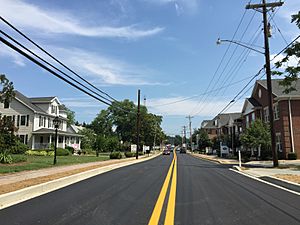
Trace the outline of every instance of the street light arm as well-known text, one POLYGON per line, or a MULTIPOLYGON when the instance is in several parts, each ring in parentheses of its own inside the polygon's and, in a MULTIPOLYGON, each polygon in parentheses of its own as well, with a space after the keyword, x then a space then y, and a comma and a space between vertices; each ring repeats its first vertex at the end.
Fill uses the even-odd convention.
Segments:
POLYGON ((249 49, 253 51, 257 52, 261 54, 265 54, 265 53, 256 49, 251 47, 239 42, 233 40, 229 40, 223 39, 218 38, 216 43, 218 44, 216 45, 219 45, 223 42, 228 42, 236 44, 249 49))

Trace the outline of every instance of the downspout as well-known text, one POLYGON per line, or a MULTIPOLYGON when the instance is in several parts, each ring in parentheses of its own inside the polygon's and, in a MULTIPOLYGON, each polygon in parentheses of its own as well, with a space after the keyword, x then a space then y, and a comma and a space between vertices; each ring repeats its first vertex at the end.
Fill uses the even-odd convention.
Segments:
POLYGON ((291 98, 289 97, 288 103, 289 107, 289 123, 290 127, 289 125, 290 131, 290 137, 291 145, 292 153, 294 153, 295 152, 294 145, 293 129, 292 119, 291 106, 291 101, 290 103, 291 98))

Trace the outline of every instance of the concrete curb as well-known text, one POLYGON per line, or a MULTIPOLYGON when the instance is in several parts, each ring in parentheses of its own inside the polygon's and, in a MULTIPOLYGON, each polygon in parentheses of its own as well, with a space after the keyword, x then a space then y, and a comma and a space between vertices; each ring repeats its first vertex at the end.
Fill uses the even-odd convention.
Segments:
POLYGON ((207 158, 199 156, 200 155, 188 154, 196 158, 200 158, 201 159, 206 160, 217 163, 222 164, 223 164, 221 161, 214 159, 207 158))
POLYGON ((111 171, 115 169, 139 163, 150 160, 159 156, 161 154, 157 154, 152 156, 140 159, 136 161, 122 162, 102 167, 94 169, 77 174, 72 175, 67 177, 60 178, 55 180, 40 184, 29 187, 19 190, 13 192, 7 193, 0 195, 0 210, 8 207, 36 197, 53 191, 67 186, 81 181, 103 173, 111 171))

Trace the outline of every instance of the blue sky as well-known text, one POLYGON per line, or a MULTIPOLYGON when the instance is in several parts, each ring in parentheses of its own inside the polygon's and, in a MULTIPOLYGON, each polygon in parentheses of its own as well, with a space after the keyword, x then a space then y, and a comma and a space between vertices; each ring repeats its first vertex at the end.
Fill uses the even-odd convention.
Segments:
MULTIPOLYGON (((163 128, 168 135, 180 134, 183 125, 188 125, 187 115, 193 115, 193 128, 199 127, 202 119, 210 119, 219 113, 261 67, 264 63, 263 55, 237 46, 228 44, 216 45, 216 38, 231 39, 236 31, 235 40, 263 46, 261 26, 262 14, 249 10, 245 11, 245 6, 249 1, 164 0, 92 0, 86 1, 76 0, 54 0, 50 1, 34 0, 0 0, 0 14, 54 55, 95 85, 119 100, 128 99, 136 101, 137 89, 141 89, 142 97, 146 96, 146 104, 150 112, 164 116, 163 128), (202 96, 207 91, 211 93, 202 96), (220 62, 224 55, 224 61, 220 62), (237 31, 240 20, 241 24, 237 31)), ((0 73, 6 74, 9 79, 14 82, 15 88, 27 96, 58 96, 60 100, 76 113, 76 120, 90 122, 101 109, 105 110, 106 106, 81 93, 49 74, 0 43, 0 73)), ((284 39, 289 42, 299 34, 299 30, 290 21, 290 15, 300 10, 300 0, 288 0, 275 14, 271 23, 274 32, 270 40, 271 52, 273 56, 286 45, 284 39)), ((31 49, 42 55, 44 55, 1 22, 0 28, 28 46, 31 49)), ((227 111, 232 112, 241 111, 243 97, 227 111)), ((251 91, 247 92, 244 97, 249 95, 251 91)), ((252 0, 256 4, 259 0, 252 0)))

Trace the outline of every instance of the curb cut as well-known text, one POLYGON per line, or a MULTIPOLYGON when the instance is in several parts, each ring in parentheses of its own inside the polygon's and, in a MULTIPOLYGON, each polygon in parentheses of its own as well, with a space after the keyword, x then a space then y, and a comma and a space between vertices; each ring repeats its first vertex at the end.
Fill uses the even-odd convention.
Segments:
POLYGON ((205 158, 198 155, 190 154, 188 154, 196 158, 198 158, 209 161, 214 162, 220 164, 224 164, 218 160, 214 159, 205 158))
POLYGON ((0 195, 0 210, 8 207, 22 202, 42 195, 56 190, 70 185, 81 181, 116 169, 135 164, 150 160, 157 157, 162 154, 157 154, 152 156, 140 159, 139 161, 122 162, 106 166, 90 170, 84 172, 61 178, 44 183, 32 186, 12 192, 0 195))

